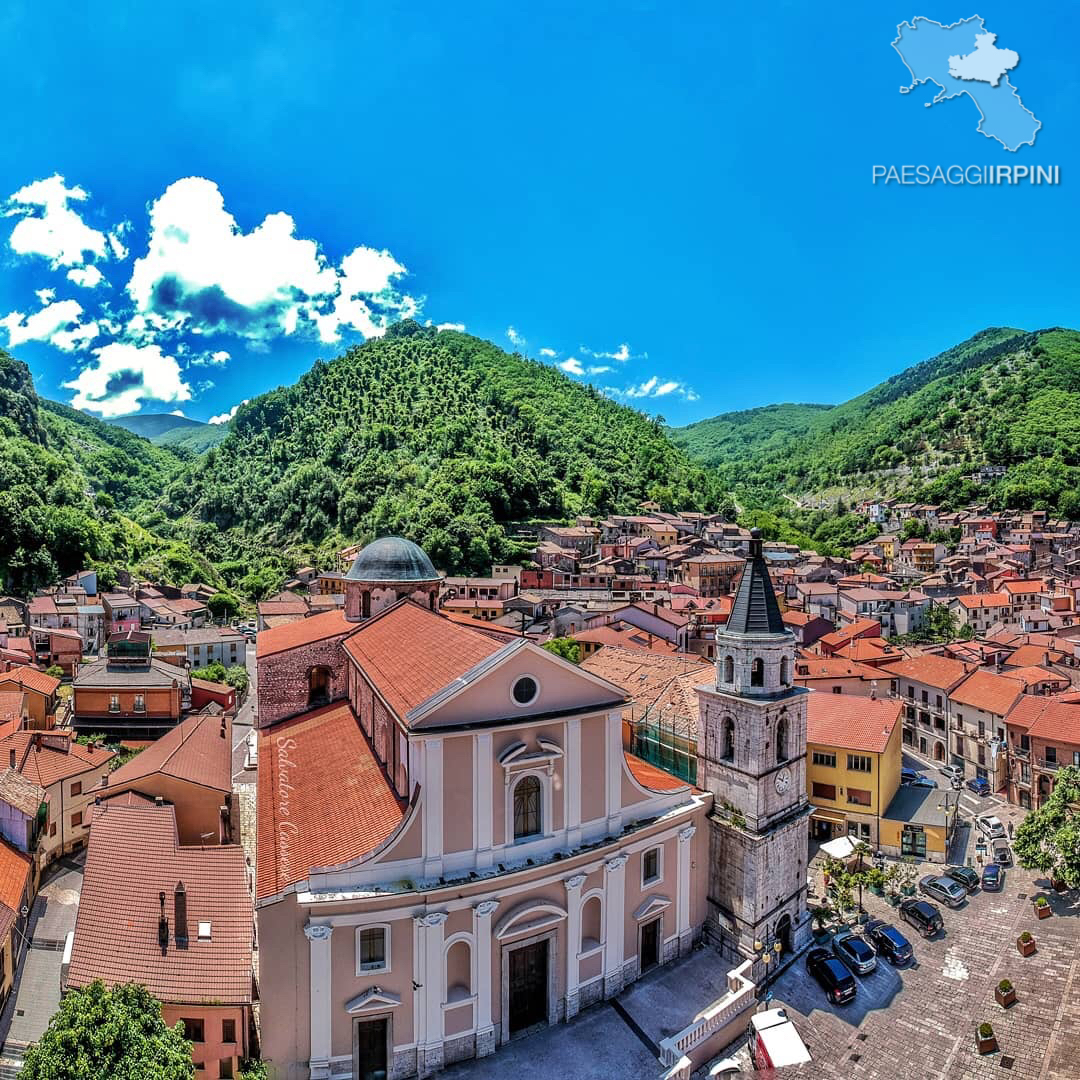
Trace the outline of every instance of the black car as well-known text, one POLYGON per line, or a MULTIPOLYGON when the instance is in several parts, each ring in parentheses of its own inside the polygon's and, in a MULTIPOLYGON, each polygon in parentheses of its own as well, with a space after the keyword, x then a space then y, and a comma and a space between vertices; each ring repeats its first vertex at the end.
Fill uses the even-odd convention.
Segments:
POLYGON ((870 920, 865 927, 865 935, 872 943, 878 954, 886 958, 894 966, 904 966, 913 959, 913 949, 910 943, 897 929, 881 920, 870 920))
POLYGON ((938 907, 928 902, 913 897, 901 900, 898 910, 901 918, 916 928, 923 937, 934 938, 943 928, 943 923, 938 907))
POLYGON ((982 888, 986 891, 1000 891, 1003 886, 1004 872, 1001 866, 996 863, 989 863, 983 867, 982 874, 982 888))
POLYGON ((946 868, 944 875, 952 879, 962 885, 969 893, 975 891, 979 886, 980 880, 978 872, 974 869, 970 867, 960 866, 951 866, 946 868))
POLYGON ((846 1004, 855 1000, 857 990, 855 979, 842 962, 823 948, 814 948, 808 953, 806 962, 808 973, 813 976, 826 993, 829 1000, 835 1004, 846 1004))

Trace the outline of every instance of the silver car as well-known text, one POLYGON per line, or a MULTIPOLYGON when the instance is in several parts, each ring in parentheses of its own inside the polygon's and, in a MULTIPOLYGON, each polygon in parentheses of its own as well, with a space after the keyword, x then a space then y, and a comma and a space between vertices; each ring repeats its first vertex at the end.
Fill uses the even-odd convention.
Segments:
POLYGON ((958 882, 950 878, 942 876, 927 875, 920 879, 919 884, 920 891, 933 898, 953 908, 959 907, 967 899, 967 890, 958 882))

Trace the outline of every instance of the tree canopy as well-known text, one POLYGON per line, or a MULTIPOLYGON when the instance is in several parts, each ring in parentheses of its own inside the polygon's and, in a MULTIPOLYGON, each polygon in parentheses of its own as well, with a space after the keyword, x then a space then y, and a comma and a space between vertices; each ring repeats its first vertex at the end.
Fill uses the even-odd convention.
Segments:
POLYGON ((1062 881, 1071 889, 1080 888, 1080 766, 1067 766, 1059 770, 1051 794, 1039 808, 1031 812, 1017 828, 1012 845, 1017 860, 1024 868, 1042 872, 1062 881))
POLYGON ((111 1080, 191 1080, 196 1076, 191 1054, 192 1045, 184 1036, 181 1023, 170 1029, 164 1021, 160 1002, 141 985, 128 984, 107 988, 98 980, 86 987, 69 991, 61 1000, 60 1005, 42 1038, 27 1051, 20 1080, 88 1080, 107 1077, 111 1080))

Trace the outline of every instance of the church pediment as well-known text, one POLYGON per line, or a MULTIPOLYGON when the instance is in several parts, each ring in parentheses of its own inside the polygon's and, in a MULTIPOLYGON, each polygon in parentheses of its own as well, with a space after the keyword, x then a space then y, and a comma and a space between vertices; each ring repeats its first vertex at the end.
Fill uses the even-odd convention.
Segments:
POLYGON ((385 991, 379 987, 372 987, 346 1003, 346 1011, 350 1014, 355 1014, 371 1010, 381 1010, 401 1005, 401 996, 385 991))

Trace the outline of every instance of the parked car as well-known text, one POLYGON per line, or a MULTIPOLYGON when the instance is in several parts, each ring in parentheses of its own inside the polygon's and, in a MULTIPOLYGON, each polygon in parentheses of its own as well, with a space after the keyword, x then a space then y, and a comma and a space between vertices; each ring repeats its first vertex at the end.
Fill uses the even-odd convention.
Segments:
POLYGON ((914 897, 901 900, 898 909, 901 918, 917 929, 924 938, 932 938, 943 930, 943 921, 937 906, 914 897))
POLYGON ((1000 819, 993 815, 989 815, 976 818, 975 824, 978 830, 986 838, 991 840, 997 838, 1005 836, 1005 829, 1000 819))
POLYGON ((869 974, 876 969, 877 960, 875 951, 869 943, 861 937, 856 935, 849 929, 843 929, 834 936, 832 943, 833 952, 850 970, 859 975, 869 974))
POLYGON ((943 765, 938 769, 942 774, 950 778, 958 778, 962 780, 964 774, 962 766, 956 765, 943 765))
POLYGON ((919 880, 919 890, 950 907, 959 907, 965 900, 967 896, 967 889, 958 882, 947 876, 926 875, 919 880))
POLYGON ((980 777, 976 777, 967 781, 967 788, 979 796, 985 796, 991 793, 991 786, 985 778, 980 777))
POLYGON ((880 955, 885 957, 894 966, 903 966, 913 959, 913 950, 911 944, 897 929, 881 920, 869 920, 864 929, 865 934, 880 955))
POLYGON ((994 862, 1000 865, 1005 866, 1011 865, 1012 861, 1011 850, 1007 841, 1002 837, 998 837, 991 841, 991 852, 994 862))
POLYGON ((920 788, 937 788, 938 784, 933 778, 925 776, 920 776, 917 780, 913 781, 909 786, 920 788))
POLYGON ((977 871, 971 867, 961 866, 948 866, 943 875, 961 884, 969 893, 975 891, 979 886, 980 877, 977 871))
POLYGON ((922 774, 913 769, 907 768, 902 768, 901 773, 901 785, 910 785, 922 777, 922 774))
POLYGON ((806 962, 808 974, 815 978, 826 994, 829 1000, 838 1005, 849 1003, 855 1000, 857 991, 855 978, 843 963, 823 948, 814 948, 808 953, 806 962))
POLYGON ((1003 887, 1005 874, 1003 869, 998 863, 989 863, 983 867, 981 879, 982 889, 985 891, 1000 891, 1003 887))

